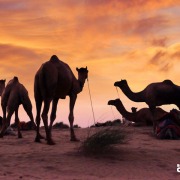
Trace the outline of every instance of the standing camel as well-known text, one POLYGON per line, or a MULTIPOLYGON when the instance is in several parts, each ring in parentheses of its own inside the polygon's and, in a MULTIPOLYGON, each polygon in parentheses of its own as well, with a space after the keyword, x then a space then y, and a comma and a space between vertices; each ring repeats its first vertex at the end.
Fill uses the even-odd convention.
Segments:
MULTIPOLYGON (((150 110, 148 109, 150 108, 143 108, 135 112, 131 112, 133 113, 127 111, 122 103, 120 99, 114 99, 116 100, 112 100, 108 101, 108 105, 114 105, 118 111, 119 111, 121 115, 127 119, 127 120, 135 122, 136 124, 143 125, 152 125, 153 121, 153 116, 150 110)), ((163 116, 168 113, 167 112, 160 108, 156 108, 155 113, 155 119, 156 121, 163 117, 163 116)))
POLYGON ((34 119, 32 113, 32 105, 28 95, 28 91, 26 89, 19 81, 17 77, 14 77, 13 79, 9 81, 6 87, 5 86, 5 80, 4 83, 1 79, 0 84, 1 84, 0 87, 2 87, 3 87, 2 89, 0 88, 1 98, 1 103, 3 114, 3 122, 1 131, 0 136, 2 138, 7 128, 10 124, 11 117, 15 111, 15 123, 17 123, 18 131, 18 138, 22 138, 22 135, 20 131, 19 122, 18 111, 19 105, 21 105, 22 104, 33 125, 35 127, 34 119), (6 110, 7 112, 7 118, 6 115, 6 110))
POLYGON ((77 139, 75 135, 73 127, 74 117, 73 111, 77 96, 77 94, 81 92, 83 89, 84 83, 88 76, 88 72, 87 67, 85 68, 76 69, 78 72, 78 81, 76 78, 68 65, 60 60, 58 58, 55 54, 50 59, 50 60, 42 64, 42 65, 35 75, 34 90, 34 92, 36 104, 37 115, 36 116, 37 130, 37 134, 35 140, 36 142, 40 142, 39 134, 40 118, 40 117, 42 102, 44 102, 44 106, 43 111, 41 116, 43 120, 45 128, 46 134, 47 144, 51 145, 55 144, 53 140, 52 139, 52 133, 51 135, 52 127, 53 123, 56 117, 56 113, 58 101, 60 99, 65 99, 67 95, 68 96, 70 97, 70 111, 69 115, 70 129, 71 141, 77 141, 77 139), (50 123, 48 127, 48 113, 50 105, 51 101, 52 103, 52 109, 50 117, 50 123))
MULTIPOLYGON (((139 92, 132 92, 128 85, 126 80, 120 80, 122 81, 115 82, 114 85, 115 86, 119 87, 128 98, 133 101, 138 102, 145 102, 149 107, 153 115, 154 116, 155 116, 155 112, 156 106, 159 106, 167 104, 175 104, 180 110, 180 86, 175 85, 171 80, 165 80, 162 82, 152 83, 148 85, 145 89, 139 92)), ((156 124, 154 122, 154 129, 156 124)))

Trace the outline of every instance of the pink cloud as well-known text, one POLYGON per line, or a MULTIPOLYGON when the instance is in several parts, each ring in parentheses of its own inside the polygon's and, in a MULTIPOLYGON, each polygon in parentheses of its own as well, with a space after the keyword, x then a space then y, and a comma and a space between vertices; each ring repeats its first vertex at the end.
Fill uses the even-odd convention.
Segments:
POLYGON ((162 16, 153 16, 155 17, 151 17, 143 19, 138 20, 136 24, 134 24, 134 28, 133 28, 132 32, 136 33, 140 35, 150 34, 154 33, 158 33, 161 30, 167 27, 168 25, 168 19, 166 17, 162 16))
POLYGON ((161 38, 157 39, 157 38, 150 41, 152 42, 150 42, 152 46, 166 47, 167 43, 167 37, 165 37, 161 38))
POLYGON ((154 65, 159 64, 160 61, 161 63, 162 58, 163 58, 168 54, 164 51, 161 51, 161 50, 157 52, 156 53, 150 60, 149 63, 152 64, 156 64, 154 65))

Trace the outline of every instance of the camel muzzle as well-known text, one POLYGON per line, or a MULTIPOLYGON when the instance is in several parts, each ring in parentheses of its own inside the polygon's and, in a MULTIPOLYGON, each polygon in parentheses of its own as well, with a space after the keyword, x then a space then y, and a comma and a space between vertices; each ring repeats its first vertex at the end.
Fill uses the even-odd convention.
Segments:
POLYGON ((114 100, 110 100, 109 102, 108 100, 108 105, 112 105, 114 100))
POLYGON ((115 81, 114 86, 118 86, 118 82, 116 82, 115 81))

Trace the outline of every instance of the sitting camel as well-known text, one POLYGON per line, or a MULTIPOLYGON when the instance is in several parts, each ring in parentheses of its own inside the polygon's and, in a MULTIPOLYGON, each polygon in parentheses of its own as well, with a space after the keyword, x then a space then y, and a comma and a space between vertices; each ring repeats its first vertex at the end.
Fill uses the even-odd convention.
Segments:
MULTIPOLYGON (((126 80, 120 80, 122 81, 115 82, 114 85, 115 86, 119 87, 128 98, 133 101, 138 102, 145 102, 149 107, 154 117, 155 117, 155 112, 156 106, 159 106, 167 104, 175 104, 180 110, 180 86, 175 85, 171 80, 165 80, 162 82, 152 83, 148 85, 145 89, 141 91, 136 93, 132 92, 128 85, 126 80)), ((154 122, 154 129, 156 125, 154 120, 154 122)))
POLYGON ((77 140, 74 132, 73 126, 74 118, 73 111, 77 96, 77 94, 81 92, 83 89, 84 83, 88 76, 88 72, 87 67, 85 68, 75 68, 78 72, 78 80, 77 80, 69 66, 61 60, 60 61, 56 55, 53 55, 50 59, 50 60, 44 63, 37 72, 35 76, 34 91, 35 98, 36 104, 37 115, 36 116, 37 130, 37 134, 35 140, 36 142, 40 142, 39 133, 40 117, 42 102, 44 102, 44 106, 43 110, 42 115, 41 114, 44 123, 46 134, 47 144, 51 145, 55 144, 52 138, 51 132, 53 123, 56 117, 56 111, 59 98, 60 99, 65 99, 67 95, 68 96, 70 97, 70 110, 69 117, 70 127, 71 141, 75 141, 77 140), (48 127, 48 113, 50 105, 51 101, 52 103, 52 110, 50 118, 50 123, 48 127))
MULTIPOLYGON (((150 108, 143 108, 139 110, 136 112, 132 112, 132 113, 127 111, 123 105, 120 99, 115 99, 117 100, 112 100, 108 101, 108 105, 114 105, 121 114, 121 115, 127 119, 127 120, 132 121, 139 125, 152 125, 153 123, 153 116, 150 110, 148 109, 150 108)), ((168 113, 167 112, 160 108, 156 108, 155 113, 155 119, 156 121, 163 117, 163 116, 168 113)))
POLYGON ((14 77, 13 79, 9 81, 6 87, 5 86, 5 80, 4 82, 0 81, 3 85, 1 86, 0 84, 0 87, 4 87, 4 89, 1 89, 0 92, 2 93, 1 98, 1 103, 3 114, 3 121, 0 137, 3 137, 6 130, 9 127, 10 123, 11 117, 15 111, 15 121, 18 127, 18 138, 22 138, 22 135, 20 131, 19 122, 18 111, 19 105, 21 105, 22 104, 32 123, 35 128, 34 117, 33 119, 32 109, 32 105, 28 95, 28 91, 26 89, 19 81, 17 77, 14 77), (7 118, 6 115, 6 109, 7 111, 7 118))

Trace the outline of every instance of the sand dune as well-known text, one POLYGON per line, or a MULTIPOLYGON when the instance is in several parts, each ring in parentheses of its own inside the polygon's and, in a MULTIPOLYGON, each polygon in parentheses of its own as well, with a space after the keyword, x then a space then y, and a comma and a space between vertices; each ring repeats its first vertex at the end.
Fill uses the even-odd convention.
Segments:
MULTIPOLYGON (((57 129, 53 130, 53 137, 57 145, 51 146, 47 145, 43 140, 41 144, 34 143, 35 131, 23 131, 23 139, 19 139, 15 136, 6 136, 2 139, 0 139, 1 148, 0 149, 0 179, 6 180, 6 179, 10 180, 23 179, 27 180, 34 179, 66 179, 68 180, 75 179, 73 180, 104 179, 176 179, 180 178, 180 173, 177 172, 177 164, 180 163, 180 144, 178 140, 159 140, 154 138, 151 134, 152 128, 146 127, 125 127, 130 135, 130 140, 126 143, 121 145, 117 145, 115 151, 109 154, 89 156, 78 151, 81 142, 70 142, 69 130, 61 130, 57 129)), ((77 138, 78 136, 82 141, 87 137, 88 129, 76 129, 77 138)), ((44 130, 40 131, 44 134, 44 130)), ((92 134, 95 130, 91 130, 92 134)))

